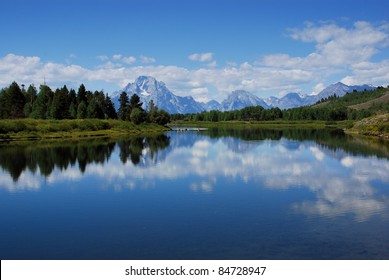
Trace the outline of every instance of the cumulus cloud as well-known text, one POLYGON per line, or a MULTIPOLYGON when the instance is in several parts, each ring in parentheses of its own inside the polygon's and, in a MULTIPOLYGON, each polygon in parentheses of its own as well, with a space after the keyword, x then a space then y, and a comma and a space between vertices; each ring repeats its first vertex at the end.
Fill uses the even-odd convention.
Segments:
POLYGON ((191 93, 195 94, 199 94, 208 93, 208 89, 205 87, 201 87, 203 88, 195 88, 191 90, 191 93))
POLYGON ((326 85, 323 83, 319 83, 315 85, 311 94, 312 95, 316 95, 321 92, 321 91, 325 89, 326 85))
POLYGON ((133 64, 136 60, 136 58, 132 56, 127 56, 129 57, 123 57, 121 61, 122 61, 127 64, 133 64))
POLYGON ((384 60, 380 62, 368 62, 360 63, 353 65, 351 74, 344 77, 341 81, 342 82, 349 85, 360 84, 387 85, 389 84, 389 60, 384 60))
POLYGON ((43 63, 40 58, 35 56, 29 57, 12 54, 9 54, 0 59, 0 85, 5 86, 9 85, 13 81, 26 84, 31 83, 41 83, 45 80, 49 83, 57 84, 66 83, 72 84, 78 81, 84 82, 89 79, 87 77, 90 70, 77 65, 67 65, 50 62, 43 63))
POLYGON ((140 57, 141 62, 144 63, 152 63, 156 62, 156 59, 152 57, 149 57, 142 55, 140 57))
POLYGON ((214 59, 214 61, 210 62, 207 66, 211 68, 216 68, 217 67, 217 63, 214 59))
POLYGON ((21 83, 43 83, 44 77, 49 85, 57 86, 65 83, 70 85, 88 82, 105 82, 119 89, 134 81, 140 75, 154 76, 157 80, 164 81, 169 88, 176 94, 182 96, 193 94, 196 100, 203 101, 214 99, 220 101, 233 91, 239 89, 247 90, 262 97, 267 97, 271 95, 280 95, 293 91, 316 94, 333 81, 334 77, 349 85, 360 84, 387 85, 389 78, 389 58, 378 62, 373 60, 374 56, 389 46, 389 29, 387 24, 374 25, 367 22, 357 22, 349 28, 341 27, 334 23, 308 23, 301 29, 287 29, 289 38, 300 41, 302 44, 313 43, 313 50, 305 56, 295 56, 285 53, 271 54, 263 56, 260 60, 253 62, 248 61, 243 63, 229 62, 223 66, 217 65, 212 52, 200 53, 194 53, 188 56, 189 60, 204 63, 202 67, 191 69, 174 65, 153 65, 155 58, 142 55, 138 57, 115 54, 111 56, 101 55, 96 58, 104 63, 94 68, 71 64, 65 65, 57 63, 42 61, 41 57, 10 54, 0 58, 0 86, 7 86, 14 80, 21 83))
POLYGON ((272 54, 264 56, 257 64, 268 67, 286 69, 303 69, 306 71, 311 71, 315 77, 320 77, 344 73, 352 73, 343 80, 349 84, 359 84, 364 81, 376 82, 380 84, 387 79, 386 70, 386 61, 379 63, 372 63, 371 61, 374 55, 378 54, 380 50, 389 46, 389 41, 388 24, 383 24, 376 26, 367 22, 360 21, 355 23, 351 28, 340 27, 334 23, 325 23, 319 24, 307 23, 303 29, 288 29, 289 35, 292 39, 315 44, 315 50, 306 56, 302 57, 293 57, 287 54, 272 54))
POLYGON ((101 61, 106 61, 110 58, 108 56, 104 55, 99 55, 101 56, 97 56, 97 59, 101 61))
POLYGON ((210 99, 223 100, 232 90, 241 89, 256 92, 263 90, 287 90, 301 83, 311 82, 312 76, 310 72, 298 69, 269 69, 256 66, 247 62, 243 63, 237 67, 189 69, 172 65, 140 66, 125 67, 120 63, 124 57, 120 55, 113 56, 114 61, 107 60, 104 64, 94 69, 90 69, 75 65, 65 65, 48 62, 42 62, 39 57, 27 57, 10 54, 0 59, 0 84, 5 87, 15 80, 24 83, 42 83, 45 76, 47 84, 60 85, 64 83, 85 83, 85 81, 102 81, 114 84, 121 88, 141 75, 155 76, 158 80, 164 81, 175 94, 185 96, 195 88, 213 88, 213 92, 208 91, 196 96, 200 99, 210 99))
POLYGON ((315 43, 315 51, 304 57, 291 57, 287 54, 273 54, 264 57, 262 63, 269 66, 292 68, 301 67, 307 68, 328 67, 349 66, 358 63, 368 61, 379 52, 379 49, 388 46, 389 35, 383 26, 376 27, 369 23, 365 22, 356 22, 352 28, 348 29, 333 24, 317 25, 310 23, 306 25, 304 29, 289 29, 290 37, 295 40, 299 40, 303 42, 311 42, 315 43))
POLYGON ((124 57, 120 54, 115 54, 112 56, 113 60, 121 60, 122 57, 124 57))
POLYGON ((190 92, 190 95, 196 100, 199 102, 206 102, 210 101, 209 97, 208 96, 209 91, 207 87, 201 87, 197 88, 193 88, 190 92))
POLYGON ((213 53, 209 52, 205 53, 194 53, 188 56, 188 59, 192 61, 205 62, 209 62, 213 60, 213 53))
POLYGON ((127 56, 127 57, 120 54, 116 54, 112 56, 113 60, 122 62, 128 64, 134 64, 132 63, 136 62, 136 57, 132 56, 127 56))

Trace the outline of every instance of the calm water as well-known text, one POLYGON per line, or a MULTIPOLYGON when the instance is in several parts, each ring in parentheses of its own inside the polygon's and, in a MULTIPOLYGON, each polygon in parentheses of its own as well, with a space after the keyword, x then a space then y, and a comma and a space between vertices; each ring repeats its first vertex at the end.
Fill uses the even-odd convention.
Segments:
POLYGON ((76 142, 61 142, 0 145, 0 259, 389 259, 389 144, 348 137, 336 131, 291 130, 281 131, 247 130, 210 130, 202 132, 172 132, 156 137, 130 138, 115 140, 100 139, 76 142))

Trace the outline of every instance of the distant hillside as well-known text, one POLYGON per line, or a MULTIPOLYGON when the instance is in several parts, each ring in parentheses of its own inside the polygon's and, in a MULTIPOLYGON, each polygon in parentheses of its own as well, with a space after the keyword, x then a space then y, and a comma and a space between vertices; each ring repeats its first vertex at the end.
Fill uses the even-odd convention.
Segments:
POLYGON ((349 107, 353 109, 360 110, 364 109, 368 109, 373 108, 379 106, 383 104, 389 104, 389 91, 387 91, 381 97, 375 98, 365 102, 354 105, 350 105, 349 107))
POLYGON ((389 112, 389 89, 387 88, 379 87, 373 90, 355 91, 348 93, 341 97, 334 96, 330 96, 316 103, 312 108, 322 108, 329 107, 333 108, 340 107, 346 107, 350 109, 359 110, 369 110, 373 113, 382 113, 389 112))

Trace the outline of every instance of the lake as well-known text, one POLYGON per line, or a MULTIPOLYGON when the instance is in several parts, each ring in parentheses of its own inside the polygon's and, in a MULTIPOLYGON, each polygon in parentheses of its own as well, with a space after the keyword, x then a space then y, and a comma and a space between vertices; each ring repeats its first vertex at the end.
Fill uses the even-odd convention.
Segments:
POLYGON ((306 130, 212 129, 205 131, 168 132, 164 135, 145 137, 129 137, 121 139, 90 139, 77 141, 14 143, 0 144, 0 259, 252 259, 389 259, 389 143, 348 136, 337 130, 306 130))

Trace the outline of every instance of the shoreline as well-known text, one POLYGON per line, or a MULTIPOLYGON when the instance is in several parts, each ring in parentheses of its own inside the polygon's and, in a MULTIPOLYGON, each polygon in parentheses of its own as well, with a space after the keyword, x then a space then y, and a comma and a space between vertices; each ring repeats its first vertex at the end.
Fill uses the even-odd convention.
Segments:
POLYGON ((82 139, 107 137, 134 136, 146 134, 152 134, 163 133, 170 130, 168 127, 159 125, 152 123, 144 123, 137 125, 127 121, 115 120, 86 119, 78 120, 46 120, 24 119, 19 119, 15 120, 0 120, 0 143, 15 141, 57 140, 62 139, 82 139))
POLYGON ((278 120, 274 121, 228 121, 212 122, 206 121, 192 122, 180 121, 172 122, 168 124, 171 128, 173 126, 181 127, 180 126, 212 128, 224 127, 241 128, 267 128, 272 129, 295 128, 302 128, 300 129, 308 128, 316 129, 333 128, 338 128, 340 129, 351 128, 353 123, 350 121, 340 121, 336 122, 330 121, 312 120, 304 121, 291 121, 278 120))
POLYGON ((172 130, 172 127, 183 127, 181 126, 204 128, 225 128, 248 129, 256 128, 269 129, 320 129, 333 128, 343 130, 346 134, 362 136, 385 140, 389 140, 389 133, 378 131, 370 126, 375 124, 376 119, 381 120, 383 116, 378 116, 358 121, 320 121, 316 120, 296 121, 286 121, 282 120, 270 121, 227 121, 215 122, 201 121, 195 122, 179 121, 171 122, 167 126, 163 126, 152 123, 143 123, 139 125, 135 125, 131 122, 118 120, 102 120, 98 119, 56 120, 19 119, 13 120, 0 120, 0 143, 15 141, 58 140, 61 139, 79 139, 128 136, 162 133, 172 130), (370 123, 369 130, 360 124, 370 123))
POLYGON ((367 137, 375 139, 389 140, 389 133, 383 127, 382 129, 380 121, 383 117, 387 121, 389 114, 385 115, 380 115, 357 121, 346 120, 344 121, 325 121, 317 120, 295 121, 286 121, 282 120, 274 121, 226 121, 216 122, 202 121, 196 122, 178 121, 170 123, 169 126, 175 126, 180 127, 180 126, 212 128, 233 128, 248 129, 252 128, 275 129, 327 129, 332 128, 341 130, 345 133, 350 135, 367 137), (367 122, 371 126, 367 127, 363 125, 367 122))

